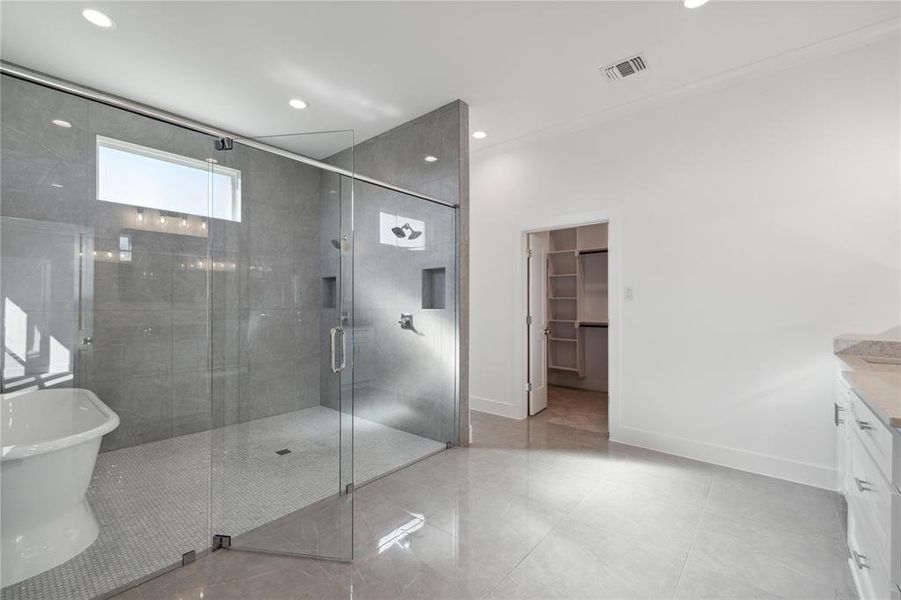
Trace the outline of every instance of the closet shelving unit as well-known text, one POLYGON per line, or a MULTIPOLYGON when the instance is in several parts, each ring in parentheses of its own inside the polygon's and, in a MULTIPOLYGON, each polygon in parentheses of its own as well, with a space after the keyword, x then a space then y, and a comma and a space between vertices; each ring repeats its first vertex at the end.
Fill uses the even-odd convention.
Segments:
POLYGON ((580 378, 585 376, 584 340, 584 328, 607 327, 607 298, 606 275, 607 232, 606 223, 549 231, 547 306, 549 332, 548 341, 548 365, 551 370, 577 373, 580 378), (586 260, 594 261, 599 259, 604 261, 603 277, 596 277, 589 268, 586 272, 586 260))

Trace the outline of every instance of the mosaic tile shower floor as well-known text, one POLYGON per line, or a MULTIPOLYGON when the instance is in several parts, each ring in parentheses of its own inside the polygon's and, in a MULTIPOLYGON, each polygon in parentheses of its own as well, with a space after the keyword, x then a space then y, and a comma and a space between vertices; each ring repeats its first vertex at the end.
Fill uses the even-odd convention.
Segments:
MULTIPOLYGON (((97 540, 83 553, 58 567, 2 590, 2 600, 73 600, 93 598, 175 564, 186 551, 207 549, 213 532, 237 536, 338 492, 339 413, 322 406, 104 453, 99 456, 87 497, 102 530, 97 540), (275 454, 282 449, 292 450, 287 454, 275 454)), ((444 444, 355 417, 354 422, 354 480, 362 483, 446 448, 444 444)))

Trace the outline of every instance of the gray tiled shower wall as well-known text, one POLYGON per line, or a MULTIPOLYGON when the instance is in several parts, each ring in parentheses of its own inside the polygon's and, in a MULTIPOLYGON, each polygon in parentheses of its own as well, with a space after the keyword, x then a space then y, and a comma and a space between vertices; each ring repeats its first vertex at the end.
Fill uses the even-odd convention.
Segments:
MULTIPOLYGON (((27 306, 29 327, 43 327, 69 345, 73 355, 73 379, 63 384, 93 389, 122 419, 119 428, 102 439, 105 451, 317 405, 320 401, 320 170, 275 155, 236 144, 232 152, 215 152, 211 137, 3 75, 2 80, 2 181, 0 216, 79 226, 91 234, 96 254, 82 300, 93 319, 93 346, 78 353, 70 322, 77 317, 70 289, 62 302, 54 302, 56 289, 46 283, 38 306, 27 306), (136 207, 96 201, 95 138, 97 134, 199 159, 214 157, 222 164, 242 170, 242 221, 212 220, 207 231, 201 229, 201 217, 189 217, 189 227, 181 229, 177 219, 159 226, 157 211, 148 211, 144 222, 138 222, 136 207), (133 248, 130 262, 106 258, 107 251, 117 258, 120 234, 131 235, 133 248), (54 118, 70 122, 71 129, 52 125, 54 118), (41 316, 53 312, 53 321, 41 316)), ((35 297, 34 291, 21 280, 3 275, 4 295, 9 298, 35 297)), ((40 257, 46 248, 16 248, 15 255, 40 257)))
MULTIPOLYGON (((455 419, 456 415, 455 391, 458 383, 456 364, 457 280, 455 211, 450 208, 358 181, 354 182, 354 261, 353 284, 355 328, 354 355, 354 415, 439 441, 456 441, 455 419), (425 247, 417 251, 379 243, 379 212, 425 222, 425 247), (444 309, 425 309, 422 304, 422 270, 445 268, 444 309), (402 330, 398 323, 401 313, 412 314, 416 331, 402 330)), ((355 172, 457 204, 461 198, 461 173, 465 143, 465 111, 458 100, 357 145, 326 160, 344 168, 354 167, 355 172), (437 157, 437 162, 425 162, 426 155, 437 157)), ((329 373, 325 353, 320 372, 329 373)))

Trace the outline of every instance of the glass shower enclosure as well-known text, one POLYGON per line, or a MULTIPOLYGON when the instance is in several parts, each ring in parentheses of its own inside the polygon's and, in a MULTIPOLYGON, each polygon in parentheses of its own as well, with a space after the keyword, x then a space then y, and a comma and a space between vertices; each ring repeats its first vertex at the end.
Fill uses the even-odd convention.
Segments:
POLYGON ((3 418, 2 529, 2 599, 106 597, 221 547, 350 561, 354 555, 353 489, 457 443, 457 358, 456 209, 354 174, 352 131, 233 140, 5 73, 0 81, 0 226, 0 333, 5 341, 0 367, 3 418), (94 441, 84 446, 68 442, 86 437, 94 441))

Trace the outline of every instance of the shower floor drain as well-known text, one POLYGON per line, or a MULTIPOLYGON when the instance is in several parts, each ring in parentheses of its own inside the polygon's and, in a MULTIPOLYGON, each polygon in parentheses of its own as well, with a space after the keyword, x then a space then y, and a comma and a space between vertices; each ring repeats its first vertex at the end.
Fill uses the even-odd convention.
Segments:
POLYGON ((285 455, 291 453, 291 450, 287 449, 276 450, 276 454, 281 455, 285 455))

